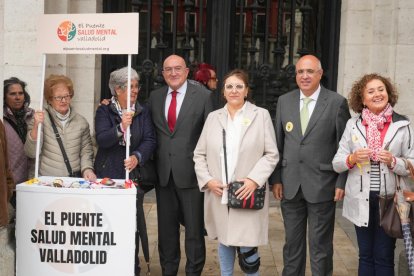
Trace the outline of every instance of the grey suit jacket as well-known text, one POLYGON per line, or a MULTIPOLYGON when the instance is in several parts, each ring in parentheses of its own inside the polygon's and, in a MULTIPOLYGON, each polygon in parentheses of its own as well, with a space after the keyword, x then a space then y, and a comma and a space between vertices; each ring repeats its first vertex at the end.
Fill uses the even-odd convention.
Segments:
POLYGON ((170 132, 167 121, 165 117, 164 109, 166 102, 166 98, 168 90, 167 86, 158 89, 151 92, 148 102, 152 114, 152 118, 155 128, 157 136, 157 142, 156 159, 160 186, 167 186, 170 174, 172 172, 176 187, 182 188, 198 188, 194 167, 193 152, 201 133, 203 126, 208 114, 213 110, 213 103, 210 91, 200 86, 188 82, 186 94, 178 115, 174 132, 170 132))
POLYGON ((271 183, 282 183, 284 197, 291 200, 301 188, 305 198, 308 202, 315 203, 333 200, 336 188, 345 188, 346 173, 339 175, 333 170, 332 163, 333 158, 338 149, 338 145, 350 115, 346 99, 339 94, 322 87, 319 96, 304 135, 302 136, 300 118, 300 93, 298 89, 281 96, 278 100, 276 118, 276 137, 278 148, 281 158, 271 178, 271 183))

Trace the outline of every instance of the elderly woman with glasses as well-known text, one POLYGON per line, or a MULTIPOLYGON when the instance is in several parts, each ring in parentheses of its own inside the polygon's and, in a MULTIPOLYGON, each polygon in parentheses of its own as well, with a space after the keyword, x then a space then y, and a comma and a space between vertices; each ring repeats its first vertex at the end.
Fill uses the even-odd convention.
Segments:
MULTIPOLYGON (((133 173, 129 177, 136 181, 135 169, 149 160, 156 146, 156 142, 154 129, 148 108, 137 101, 139 90, 139 74, 133 69, 131 69, 130 96, 130 112, 127 111, 127 105, 128 95, 127 91, 128 73, 128 67, 124 67, 115 71, 110 74, 109 86, 112 96, 109 104, 103 104, 98 107, 95 118, 95 126, 96 140, 99 147, 95 162, 95 168, 98 177, 109 177, 115 179, 124 179, 126 170, 133 173), (130 129, 130 156, 126 159, 126 132, 129 125, 130 129)), ((139 260, 136 255, 135 271, 138 276, 140 271, 139 260)), ((138 248, 139 237, 137 232, 136 239, 136 251, 138 248)))
POLYGON ((205 224, 209 238, 218 240, 219 244, 218 252, 220 261, 221 275, 233 275, 233 269, 237 250, 241 269, 248 275, 259 275, 260 259, 258 255, 257 246, 268 244, 268 213, 269 193, 266 188, 264 207, 259 210, 251 210, 233 209, 228 207, 227 184, 233 181, 243 181, 244 185, 235 193, 241 198, 250 198, 255 190, 262 187, 266 184, 278 161, 279 157, 278 150, 276 146, 275 132, 269 112, 247 101, 249 91, 247 74, 243 71, 236 69, 227 74, 224 79, 223 95, 227 102, 224 107, 209 114, 194 153, 195 169, 200 190, 204 192, 204 216, 205 224), (223 151, 223 131, 225 131, 227 167, 224 164, 223 151), (225 178, 227 168, 228 183, 225 178))
POLYGON ((63 75, 51 75, 45 80, 44 89, 44 95, 47 105, 45 111, 36 111, 33 119, 29 125, 27 137, 25 144, 25 152, 31 158, 35 158, 38 129, 38 124, 43 123, 42 133, 40 136, 40 140, 41 147, 39 165, 39 175, 48 176, 61 176, 82 177, 87 180, 96 181, 96 176, 93 170, 93 149, 89 125, 85 118, 74 111, 71 106, 71 102, 74 95, 74 89, 71 79, 63 75), (60 145, 58 139, 63 143, 60 145), (63 158, 66 154, 67 159, 63 158))

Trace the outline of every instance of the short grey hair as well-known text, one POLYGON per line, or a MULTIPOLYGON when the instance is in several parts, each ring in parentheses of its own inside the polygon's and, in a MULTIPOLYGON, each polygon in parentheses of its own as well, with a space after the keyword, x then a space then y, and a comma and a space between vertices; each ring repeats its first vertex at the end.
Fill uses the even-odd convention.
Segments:
MULTIPOLYGON (((119 87, 127 86, 128 78, 128 66, 121 68, 114 71, 110 74, 109 85, 110 90, 112 95, 116 97, 116 88, 119 87)), ((132 67, 131 70, 131 80, 135 79, 138 81, 140 80, 139 75, 132 67)))

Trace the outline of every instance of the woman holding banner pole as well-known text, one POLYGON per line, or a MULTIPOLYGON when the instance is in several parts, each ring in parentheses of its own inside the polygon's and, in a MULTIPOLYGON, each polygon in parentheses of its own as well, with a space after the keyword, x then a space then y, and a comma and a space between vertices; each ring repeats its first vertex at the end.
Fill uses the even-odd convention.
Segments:
POLYGON ((71 103, 74 93, 73 84, 70 78, 63 75, 51 75, 45 80, 44 87, 44 96, 47 102, 45 110, 36 111, 33 119, 29 124, 27 138, 25 144, 25 151, 29 158, 35 158, 36 154, 36 146, 38 134, 38 125, 43 123, 43 130, 40 136, 39 175, 48 176, 59 176, 82 177, 87 180, 96 181, 96 176, 93 170, 93 150, 90 132, 89 125, 85 118, 73 110, 71 103))
MULTIPOLYGON (((95 126, 96 140, 99 147, 95 162, 95 167, 98 177, 108 177, 116 179, 124 179, 125 171, 131 172, 130 176, 132 180, 137 181, 135 173, 137 168, 149 160, 156 146, 156 142, 154 129, 148 108, 137 101, 139 90, 139 74, 133 69, 131 69, 130 89, 130 110, 128 113, 128 67, 124 67, 111 73, 109 83, 109 87, 113 96, 108 105, 102 104, 97 110, 95 120, 95 126), (127 132, 128 126, 130 129, 130 154, 127 159, 125 155, 127 144, 127 132)), ((140 236, 144 247, 145 237, 143 235, 146 230, 142 204, 144 192, 138 188, 137 193, 137 222, 138 230, 136 234, 135 273, 139 276, 140 270, 138 254, 139 242, 140 236)))

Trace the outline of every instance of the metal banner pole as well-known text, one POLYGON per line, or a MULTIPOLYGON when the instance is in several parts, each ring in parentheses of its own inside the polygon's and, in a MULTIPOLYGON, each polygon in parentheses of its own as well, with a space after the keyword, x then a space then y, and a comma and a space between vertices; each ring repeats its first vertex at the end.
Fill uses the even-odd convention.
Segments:
MULTIPOLYGON (((38 178, 39 168, 40 145, 42 127, 42 123, 41 122, 38 126, 37 134, 36 147, 35 167, 35 178, 38 178)), ((39 106, 40 106, 39 110, 43 110, 43 106, 44 96, 43 97, 44 91, 45 72, 46 68, 46 55, 47 54, 43 53, 42 58, 42 77, 41 81, 40 98, 39 96, 40 101, 39 106)))
MULTIPOLYGON (((131 103, 130 99, 131 91, 131 69, 132 63, 131 58, 131 54, 128 54, 128 72, 127 91, 127 112, 129 113, 131 109, 130 107, 131 103)), ((130 153, 130 126, 128 126, 126 132, 126 159, 129 157, 130 153)), ((126 174, 125 179, 128 180, 129 180, 129 172, 130 171, 126 170, 126 174)))

